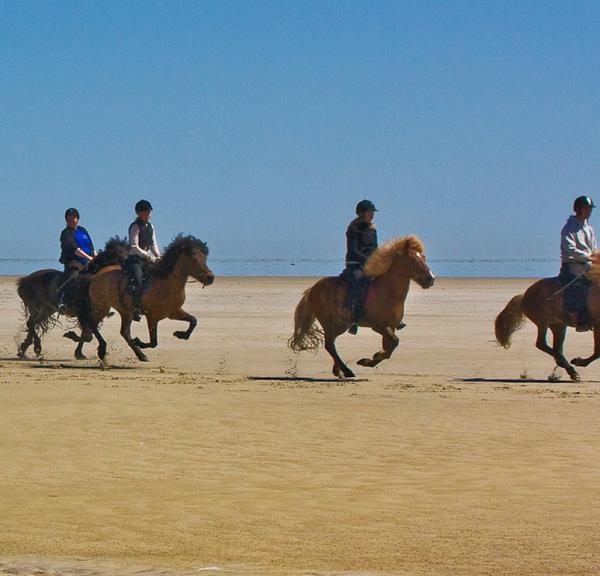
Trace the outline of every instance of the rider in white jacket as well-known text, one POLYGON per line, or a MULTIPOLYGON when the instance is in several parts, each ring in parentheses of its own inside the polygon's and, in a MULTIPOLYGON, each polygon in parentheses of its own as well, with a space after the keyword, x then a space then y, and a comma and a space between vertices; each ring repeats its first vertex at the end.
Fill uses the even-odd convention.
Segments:
POLYGON ((587 196, 580 196, 575 200, 573 209, 576 214, 569 217, 561 232, 561 260, 562 264, 560 276, 561 281, 568 286, 565 292, 565 303, 568 316, 571 324, 576 326, 578 331, 585 331, 589 329, 589 321, 587 317, 586 299, 590 283, 583 275, 591 266, 591 256, 597 249, 595 234, 589 221, 594 205, 592 199, 587 196))

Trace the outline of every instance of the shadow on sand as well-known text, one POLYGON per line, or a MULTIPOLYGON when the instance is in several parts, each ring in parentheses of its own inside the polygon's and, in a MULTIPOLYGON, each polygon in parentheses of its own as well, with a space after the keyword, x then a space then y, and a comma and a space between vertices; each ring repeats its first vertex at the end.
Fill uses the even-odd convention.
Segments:
POLYGON ((280 381, 289 382, 324 383, 343 383, 347 382, 352 383, 368 382, 368 379, 360 379, 352 378, 348 379, 330 378, 293 377, 292 376, 248 376, 248 380, 259 381, 269 381, 280 382, 280 381))
MULTIPOLYGON (((519 378, 458 378, 453 380, 454 382, 473 383, 485 383, 508 384, 581 384, 572 381, 569 379, 559 379, 555 380, 549 379, 535 379, 527 378, 523 379, 519 378)), ((585 380, 585 383, 600 383, 599 381, 591 380, 585 380)))
POLYGON ((108 365, 103 367, 99 364, 78 364, 56 363, 48 362, 44 362, 33 364, 29 367, 40 369, 62 369, 85 370, 136 370, 140 367, 134 366, 130 366, 108 365))

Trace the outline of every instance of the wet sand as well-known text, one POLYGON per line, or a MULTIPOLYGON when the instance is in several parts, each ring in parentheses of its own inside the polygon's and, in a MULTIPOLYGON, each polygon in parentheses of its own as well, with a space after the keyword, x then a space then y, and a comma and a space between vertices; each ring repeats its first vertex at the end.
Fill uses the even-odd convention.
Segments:
MULTIPOLYGON (((118 335, 118 319, 108 319, 103 330, 109 341, 109 370, 99 370, 91 344, 85 348, 90 359, 79 363, 72 358, 73 345, 57 326, 44 340, 44 361, 14 359, 21 321, 13 277, 0 279, 0 575, 232 574, 565 575, 596 575, 600 564, 600 362, 581 370, 582 383, 547 382, 554 362, 534 348, 534 329, 529 323, 515 337, 511 350, 501 349, 493 340, 493 319, 506 302, 532 282, 525 280, 440 280, 432 290, 411 289, 400 345, 390 360, 373 369, 356 366, 356 360, 379 349, 380 339, 368 330, 339 338, 339 353, 356 371, 356 381, 336 381, 327 352, 293 354, 286 348, 295 304, 311 278, 220 278, 207 290, 190 283, 186 309, 199 318, 197 330, 187 343, 171 336, 182 324, 168 320, 159 326, 159 349, 149 350, 150 363, 139 363, 118 335)), ((590 353, 592 335, 569 332, 566 347, 569 357, 590 353)))

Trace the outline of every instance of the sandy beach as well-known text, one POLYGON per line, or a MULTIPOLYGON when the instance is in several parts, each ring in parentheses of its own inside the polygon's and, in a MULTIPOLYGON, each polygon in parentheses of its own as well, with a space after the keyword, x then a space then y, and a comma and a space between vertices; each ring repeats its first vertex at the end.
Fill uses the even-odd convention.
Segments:
MULTIPOLYGON (((509 351, 494 342, 493 319, 508 300, 532 282, 528 280, 440 279, 432 290, 411 289, 401 342, 391 359, 372 369, 356 366, 356 360, 379 349, 380 338, 368 330, 339 338, 338 352, 356 372, 356 380, 338 381, 331 375, 331 360, 325 351, 295 355, 287 347, 295 304, 314 278, 218 278, 211 288, 189 284, 186 309, 199 318, 196 331, 187 343, 171 336, 182 324, 167 320, 159 326, 159 347, 148 352, 150 363, 139 363, 118 334, 118 319, 110 318, 102 329, 109 342, 109 370, 99 370, 94 345, 86 345, 87 361, 77 362, 59 326, 44 338, 44 359, 15 359, 21 319, 14 278, 0 278, 0 575, 232 574, 333 575, 597 575, 600 567, 600 361, 581 371, 582 383, 547 382, 554 362, 535 348, 531 323, 518 332, 509 351)), ((589 354, 592 335, 568 331, 567 357, 589 354)), ((138 325, 136 335, 145 335, 144 325, 138 325)))

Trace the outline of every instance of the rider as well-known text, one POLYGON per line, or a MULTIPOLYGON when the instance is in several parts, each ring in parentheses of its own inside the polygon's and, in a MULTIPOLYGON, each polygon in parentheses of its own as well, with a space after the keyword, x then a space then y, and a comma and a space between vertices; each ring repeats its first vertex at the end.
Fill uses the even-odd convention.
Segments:
POLYGON ((356 210, 357 217, 349 224, 346 232, 347 246, 345 275, 349 279, 348 306, 352 312, 352 324, 347 332, 355 335, 358 330, 357 322, 362 312, 362 291, 364 276, 363 268, 366 261, 370 255, 378 246, 376 229, 373 223, 374 215, 377 210, 373 202, 365 199, 357 203, 356 210))
POLYGON ((144 271, 148 264, 153 262, 160 258, 160 250, 158 246, 154 229, 151 223, 149 222, 153 208, 150 202, 146 200, 140 200, 135 204, 136 219, 129 227, 128 233, 129 245, 128 257, 125 266, 129 273, 133 299, 133 320, 137 321, 141 320, 141 303, 143 291, 143 283, 144 271))
POLYGON ((68 208, 65 213, 66 227, 60 234, 61 255, 59 260, 64 266, 65 279, 60 290, 60 296, 58 308, 59 312, 64 313, 67 306, 74 299, 77 284, 74 280, 79 274, 93 259, 97 254, 94 248, 92 240, 86 229, 78 225, 80 216, 79 211, 75 208, 68 208))
POLYGON ((562 264, 560 274, 561 281, 567 285, 565 292, 565 302, 569 323, 576 326, 577 331, 586 331, 590 329, 586 303, 587 294, 591 283, 584 275, 591 265, 590 259, 597 247, 594 231, 588 221, 595 206, 591 198, 587 196, 580 196, 575 199, 573 209, 575 213, 569 217, 561 232, 561 260, 562 264))

